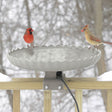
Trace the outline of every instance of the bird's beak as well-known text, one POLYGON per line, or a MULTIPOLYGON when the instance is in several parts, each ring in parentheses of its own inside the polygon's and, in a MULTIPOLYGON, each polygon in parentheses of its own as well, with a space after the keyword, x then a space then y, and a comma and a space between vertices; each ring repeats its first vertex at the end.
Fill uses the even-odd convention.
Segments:
POLYGON ((31 32, 35 31, 33 30, 32 28, 31 32))
POLYGON ((81 31, 82 32, 84 32, 83 28, 81 31))

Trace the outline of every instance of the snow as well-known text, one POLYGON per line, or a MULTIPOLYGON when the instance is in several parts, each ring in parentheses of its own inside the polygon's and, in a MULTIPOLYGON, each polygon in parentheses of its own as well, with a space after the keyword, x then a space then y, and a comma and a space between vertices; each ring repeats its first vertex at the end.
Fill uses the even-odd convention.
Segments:
POLYGON ((106 72, 98 77, 97 80, 100 81, 112 81, 112 71, 108 71, 110 72, 106 72))
POLYGON ((10 80, 12 79, 4 74, 0 73, 0 82, 12 81, 10 80))

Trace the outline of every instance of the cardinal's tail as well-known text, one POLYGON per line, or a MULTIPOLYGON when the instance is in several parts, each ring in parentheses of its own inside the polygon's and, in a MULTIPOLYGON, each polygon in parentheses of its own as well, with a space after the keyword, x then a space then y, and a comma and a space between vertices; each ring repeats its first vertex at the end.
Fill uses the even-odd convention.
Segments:
POLYGON ((112 45, 112 42, 103 41, 103 43, 112 45))

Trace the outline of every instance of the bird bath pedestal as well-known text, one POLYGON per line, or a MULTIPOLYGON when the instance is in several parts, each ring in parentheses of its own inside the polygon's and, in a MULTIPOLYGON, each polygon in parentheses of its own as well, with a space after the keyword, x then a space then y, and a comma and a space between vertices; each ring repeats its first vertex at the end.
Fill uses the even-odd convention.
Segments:
POLYGON ((45 71, 46 73, 44 84, 44 89, 62 89, 63 87, 62 82, 57 79, 56 80, 56 75, 57 71, 65 71, 69 70, 78 69, 84 68, 97 63, 101 56, 101 51, 95 48, 79 47, 71 46, 73 47, 63 46, 58 46, 56 47, 50 46, 48 47, 39 47, 29 48, 25 48, 14 50, 8 54, 8 58, 10 62, 16 66, 27 69, 32 70, 45 71))

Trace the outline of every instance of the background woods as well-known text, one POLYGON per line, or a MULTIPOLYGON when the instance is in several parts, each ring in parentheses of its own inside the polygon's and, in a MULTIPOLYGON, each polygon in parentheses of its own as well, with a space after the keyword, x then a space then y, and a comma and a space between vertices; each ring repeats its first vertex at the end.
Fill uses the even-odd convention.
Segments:
MULTIPOLYGON (((8 51, 18 48, 26 47, 26 43, 24 42, 23 37, 26 28, 31 27, 34 29, 34 39, 35 37, 34 45, 39 46, 43 45, 48 46, 52 45, 55 46, 60 45, 64 45, 89 46, 84 37, 84 33, 81 33, 81 28, 87 24, 89 24, 90 30, 101 39, 107 41, 112 42, 112 0, 0 0, 0 72, 1 72, 11 77, 37 77, 37 74, 40 74, 40 77, 44 77, 44 73, 36 71, 30 71, 13 66, 8 60, 7 57, 8 51)), ((67 77, 95 77, 107 71, 112 70, 112 45, 104 45, 99 47, 102 52, 102 57, 98 64, 90 68, 77 70, 67 71, 65 73, 67 77)), ((97 112, 107 112, 105 107, 106 103, 105 97, 106 99, 106 92, 98 90, 83 90, 83 112, 96 112, 93 110, 97 110, 97 112)), ((30 90, 25 90, 21 92, 21 112, 43 112, 43 91, 36 90, 28 91, 30 90)), ((61 91, 61 92, 57 91, 52 94, 53 101, 52 99, 52 112, 74 112, 74 104, 71 97, 67 92, 61 91)), ((8 91, 0 91, 0 112, 12 112, 12 91, 6 90, 8 91)))

